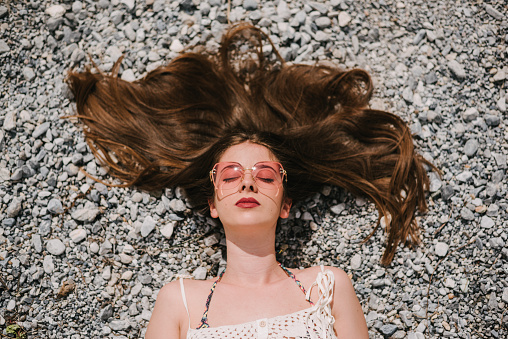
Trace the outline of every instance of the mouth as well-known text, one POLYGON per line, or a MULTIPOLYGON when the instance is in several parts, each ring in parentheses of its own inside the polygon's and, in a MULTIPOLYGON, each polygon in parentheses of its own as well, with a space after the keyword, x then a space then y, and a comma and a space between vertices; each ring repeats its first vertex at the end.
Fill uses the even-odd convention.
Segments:
POLYGON ((235 205, 242 208, 251 208, 259 206, 260 204, 256 199, 252 198, 243 198, 239 200, 238 200, 236 204, 235 205))

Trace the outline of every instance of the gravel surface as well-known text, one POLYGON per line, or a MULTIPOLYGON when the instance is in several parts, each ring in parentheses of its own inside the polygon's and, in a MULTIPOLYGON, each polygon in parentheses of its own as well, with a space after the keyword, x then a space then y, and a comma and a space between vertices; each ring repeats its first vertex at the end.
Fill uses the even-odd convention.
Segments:
POLYGON ((320 194, 294 207, 291 218, 280 226, 280 260, 291 267, 322 263, 342 267, 352 278, 368 323, 371 338, 508 338, 508 207, 506 178, 508 146, 507 113, 508 8, 505 1, 391 0, 368 1, 334 0, 320 2, 232 0, 229 15, 226 0, 126 0, 40 1, 13 0, 0 3, 0 329, 5 336, 8 331, 28 332, 28 338, 142 338, 159 288, 181 275, 202 279, 213 277, 223 265, 224 237, 211 219, 192 213, 178 189, 152 193, 122 188, 110 188, 86 178, 81 170, 109 180, 89 151, 79 127, 61 116, 72 114, 74 108, 63 78, 70 67, 84 68, 89 56, 104 70, 110 70, 116 58, 126 53, 119 75, 130 81, 163 64, 190 46, 201 44, 213 54, 228 22, 247 20, 265 28, 287 61, 307 63, 323 60, 350 68, 361 67, 372 72, 377 90, 371 106, 396 112, 409 123, 420 151, 443 171, 441 178, 431 173, 430 211, 420 217, 423 245, 416 249, 400 249, 390 267, 379 266, 385 236, 379 230, 368 242, 362 243, 378 216, 372 204, 334 187, 324 187, 320 194))

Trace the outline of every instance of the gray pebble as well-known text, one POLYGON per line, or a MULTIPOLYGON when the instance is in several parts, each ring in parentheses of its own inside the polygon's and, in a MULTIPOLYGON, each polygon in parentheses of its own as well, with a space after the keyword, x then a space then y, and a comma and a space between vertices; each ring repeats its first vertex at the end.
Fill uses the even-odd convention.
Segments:
POLYGON ((58 199, 51 199, 48 203, 47 208, 50 213, 55 214, 60 214, 64 212, 63 206, 60 200, 58 199))
POLYGON ((147 236, 155 229, 156 223, 152 217, 151 216, 147 216, 144 220, 142 224, 140 232, 142 237, 146 237, 147 236))
POLYGON ((330 208, 330 210, 334 213, 338 215, 342 213, 345 209, 345 205, 344 203, 340 203, 342 204, 335 205, 330 208))
POLYGON ((198 268, 194 270, 192 274, 194 278, 194 279, 199 280, 205 280, 207 275, 207 269, 204 267, 198 267, 198 268))
POLYGON ((464 67, 455 60, 452 60, 448 62, 448 67, 454 76, 460 81, 461 81, 465 80, 466 76, 466 73, 464 67))
POLYGON ((38 234, 33 234, 31 237, 32 247, 33 245, 34 249, 37 253, 41 253, 42 251, 42 243, 41 236, 38 234))
POLYGON ((330 27, 331 23, 331 19, 325 16, 324 16, 316 19, 315 22, 318 27, 318 28, 322 29, 330 27))
POLYGON ((6 131, 10 131, 16 128, 16 124, 17 112, 14 110, 7 112, 7 114, 5 116, 3 124, 3 129, 6 131))
POLYGON ((435 252, 438 256, 443 257, 447 254, 449 248, 448 244, 447 244, 443 242, 438 242, 435 246, 435 252))
POLYGON ((495 127, 499 126, 501 120, 499 116, 490 114, 489 114, 485 116, 485 122, 488 126, 495 127))
POLYGON ((477 140, 475 139, 471 139, 467 141, 464 147, 464 153, 469 157, 473 156, 477 151, 479 147, 479 144, 477 140))
POLYGON ((498 20, 502 20, 504 16, 503 15, 502 13, 497 10, 492 6, 490 4, 486 4, 485 7, 486 12, 494 18, 498 20))
POLYGON ((79 243, 85 239, 87 235, 86 230, 82 228, 78 228, 69 233, 69 236, 74 243, 79 243))
POLYGON ((474 214, 471 210, 465 207, 463 208, 462 208, 460 213, 462 218, 466 220, 467 220, 471 221, 475 219, 474 214))
POLYGON ((492 228, 495 224, 493 220, 488 216, 484 216, 481 218, 480 225, 483 228, 492 228))
POLYGON ((362 259, 361 255, 357 254, 356 254, 352 257, 351 262, 351 267, 352 269, 357 270, 361 268, 362 264, 362 259))
POLYGON ((469 171, 464 171, 455 177, 461 182, 465 182, 469 181, 472 177, 472 173, 469 171))
POLYGON ((2 19, 8 16, 9 11, 7 7, 2 5, 0 7, 0 19, 2 19))
POLYGON ((258 8, 258 4, 257 0, 244 0, 243 5, 244 9, 246 10, 250 10, 250 11, 254 10, 258 8))
POLYGON ((65 251, 65 246, 61 240, 59 239, 50 239, 46 244, 46 248, 49 253, 56 256, 63 254, 65 251))
POLYGON ((95 208, 83 208, 75 211, 71 214, 71 217, 75 220, 85 222, 90 222, 94 221, 97 216, 100 212, 99 209, 95 208))
POLYGON ((35 128, 31 136, 37 139, 38 138, 47 132, 50 126, 50 124, 49 122, 45 122, 35 128))
POLYGON ((55 268, 55 266, 53 262, 53 257, 50 255, 46 255, 43 260, 43 268, 44 272, 48 274, 52 274, 55 268))
POLYGON ((16 198, 13 199, 9 205, 6 210, 6 213, 8 217, 13 218, 17 216, 21 211, 22 207, 22 201, 21 199, 16 197, 16 198))
MULTIPOLYGON (((130 324, 128 320, 114 320, 109 323, 109 327, 114 331, 120 331, 127 330, 130 326, 130 324)), ((127 0, 122 0, 122 2, 126 1, 127 0)))
POLYGON ((3 53, 8 52, 10 51, 10 47, 9 46, 5 41, 6 40, 0 39, 0 54, 3 53))
POLYGON ((398 329, 396 325, 390 324, 385 324, 378 330, 386 337, 391 337, 398 329))

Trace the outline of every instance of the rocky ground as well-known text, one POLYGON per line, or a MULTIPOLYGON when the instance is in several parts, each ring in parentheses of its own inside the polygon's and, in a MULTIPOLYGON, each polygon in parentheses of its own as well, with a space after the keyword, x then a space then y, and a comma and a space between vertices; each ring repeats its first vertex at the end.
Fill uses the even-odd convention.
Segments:
POLYGON ((73 113, 73 104, 63 80, 68 69, 87 65, 89 54, 102 70, 110 70, 115 60, 125 52, 120 75, 130 81, 164 63, 189 46, 203 45, 213 53, 228 22, 248 20, 266 30, 287 61, 310 63, 323 59, 348 68, 361 67, 372 72, 377 89, 372 106, 396 112, 410 124, 420 151, 442 171, 442 178, 431 173, 430 212, 420 216, 423 245, 415 249, 400 249, 389 268, 380 265, 384 236, 380 230, 366 243, 360 242, 369 234, 378 215, 372 204, 334 187, 324 187, 321 193, 294 208, 290 219, 281 225, 279 245, 282 261, 291 267, 322 263, 341 267, 351 276, 367 320, 371 338, 508 338, 508 201, 506 181, 508 142, 506 103, 508 71, 508 7, 505 1, 391 0, 367 1, 339 0, 322 1, 192 0, 126 0, 40 1, 11 0, 0 4, 0 326, 1 334, 29 338, 142 338, 159 288, 179 276, 213 277, 223 265, 223 236, 212 220, 191 212, 178 189, 152 193, 122 188, 111 188, 86 178, 80 170, 108 179, 88 149, 80 129, 73 120, 60 118, 73 113))

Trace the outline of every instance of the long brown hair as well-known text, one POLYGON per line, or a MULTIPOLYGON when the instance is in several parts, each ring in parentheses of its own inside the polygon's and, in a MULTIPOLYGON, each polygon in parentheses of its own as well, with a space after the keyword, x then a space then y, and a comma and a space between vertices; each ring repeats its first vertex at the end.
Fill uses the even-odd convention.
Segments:
POLYGON ((89 69, 84 72, 69 72, 68 82, 76 100, 77 115, 85 125, 84 130, 88 143, 96 157, 109 167, 109 173, 125 182, 125 186, 134 185, 147 191, 176 186, 184 188, 191 203, 198 209, 205 208, 214 191, 207 174, 222 152, 232 145, 246 141, 258 143, 269 148, 289 172, 285 194, 296 202, 318 191, 323 184, 337 185, 355 194, 367 196, 376 205, 380 216, 373 233, 384 215, 392 221, 386 223, 387 241, 382 263, 389 265, 399 244, 419 244, 419 230, 415 218, 415 210, 426 211, 425 191, 429 183, 423 164, 431 165, 415 152, 411 135, 406 123, 396 115, 383 111, 370 109, 368 105, 373 91, 371 79, 367 72, 357 69, 347 71, 328 66, 310 65, 286 65, 275 50, 276 61, 266 60, 261 48, 262 42, 270 40, 258 29, 246 24, 233 27, 225 34, 218 55, 187 52, 147 74, 143 79, 132 82, 123 81, 116 76, 121 60, 115 64, 112 74, 94 73, 89 69), (255 46, 256 55, 241 54, 236 44, 240 40, 255 46))

